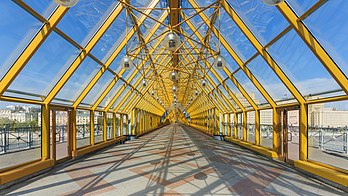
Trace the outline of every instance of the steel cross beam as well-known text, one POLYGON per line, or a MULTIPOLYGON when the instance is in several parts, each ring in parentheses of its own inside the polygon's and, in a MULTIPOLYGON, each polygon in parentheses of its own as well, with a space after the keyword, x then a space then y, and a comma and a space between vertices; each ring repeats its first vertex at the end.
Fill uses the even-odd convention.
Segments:
MULTIPOLYGON (((15 62, 8 71, 3 77, 0 82, 0 95, 4 95, 3 94, 15 79, 21 71, 40 47, 41 46, 52 31, 59 22, 61 20, 68 10, 68 8, 62 6, 58 6, 57 8, 52 14, 49 18, 40 29, 35 36, 30 42, 25 49, 21 54, 16 60, 15 62)), ((18 3, 22 4, 21 0, 18 3)))
MULTIPOLYGON (((76 108, 82 101, 89 92, 101 77, 106 70, 112 63, 121 51, 123 48, 136 32, 136 28, 132 28, 123 39, 119 45, 105 63, 105 66, 102 67, 100 71, 97 72, 97 73, 90 82, 77 99, 72 106, 76 108)), ((155 7, 158 4, 159 0, 153 0, 149 6, 151 8, 155 7)), ((139 19, 139 23, 141 23, 145 21, 146 17, 147 16, 142 15, 139 19)), ((118 75, 122 75, 125 71, 123 68, 118 75)), ((152 10, 148 10, 149 14, 151 11, 152 10)))
MULTIPOLYGON (((223 37, 223 35, 220 35, 220 41, 221 43, 232 57, 247 76, 258 90, 272 107, 276 107, 276 104, 274 100, 273 99, 258 81, 248 68, 247 69, 246 65, 237 54, 234 50, 229 44, 223 37)), ((215 27, 211 29, 215 36, 216 36, 220 33, 218 31, 215 27)), ((200 14, 201 18, 202 18, 204 22, 207 18, 205 15, 206 14, 200 14)), ((196 4, 194 1, 190 0, 189 0, 191 4, 191 1, 195 6, 196 4)), ((197 10, 198 11, 196 7, 195 10, 197 10)))

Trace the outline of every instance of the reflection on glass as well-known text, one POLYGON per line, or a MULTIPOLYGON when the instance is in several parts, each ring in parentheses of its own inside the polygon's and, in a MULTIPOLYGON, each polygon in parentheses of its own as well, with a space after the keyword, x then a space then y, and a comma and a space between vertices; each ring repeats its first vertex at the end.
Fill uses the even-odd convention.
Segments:
POLYGON ((287 0, 287 2, 292 8, 296 13, 299 17, 300 16, 303 14, 311 7, 320 0, 304 0, 306 1, 300 0, 287 0))
POLYGON ((113 126, 114 126, 113 122, 114 118, 113 120, 113 114, 111 113, 107 113, 107 125, 106 129, 107 139, 112 139, 114 136, 114 131, 113 126))
POLYGON ((57 5, 54 1, 50 0, 42 0, 38 1, 28 0, 23 0, 23 1, 37 12, 45 18, 49 18, 49 17, 53 11, 54 11, 57 6, 57 5))

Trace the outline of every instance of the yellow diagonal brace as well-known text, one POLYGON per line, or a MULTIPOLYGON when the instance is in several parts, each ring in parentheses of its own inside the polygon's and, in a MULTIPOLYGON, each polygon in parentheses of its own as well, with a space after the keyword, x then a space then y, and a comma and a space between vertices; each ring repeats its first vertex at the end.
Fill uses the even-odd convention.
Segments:
MULTIPOLYGON (((73 105, 73 107, 77 107, 82 101, 88 93, 93 87, 97 82, 109 66, 111 65, 115 58, 116 58, 123 48, 136 32, 136 28, 132 28, 127 34, 125 38, 124 38, 116 49, 108 59, 105 63, 105 64, 102 68, 93 78, 90 82, 77 99, 73 105)), ((150 8, 154 8, 157 4, 159 1, 160 0, 155 0, 149 5, 149 9, 144 12, 149 13, 153 10, 150 8)), ((142 15, 139 20, 139 24, 142 24, 145 20, 147 17, 143 15, 142 15)), ((126 71, 123 69, 117 74, 121 75, 126 71)))
POLYGON ((119 3, 106 20, 94 35, 83 50, 81 51, 79 55, 72 63, 68 69, 57 83, 50 92, 46 98, 45 97, 44 103, 50 103, 59 91, 64 85, 79 66, 91 51, 93 48, 111 25, 121 12, 122 12, 123 8, 122 4, 119 3))
MULTIPOLYGON (((231 80, 239 90, 242 94, 256 111, 257 107, 258 108, 254 101, 251 98, 247 92, 246 94, 246 92, 235 78, 234 79, 230 71, 226 66, 223 70, 226 74, 231 80)), ((214 69, 211 69, 215 77, 219 80, 220 84, 222 84, 225 89, 234 100, 237 104, 242 110, 243 111, 245 111, 244 107, 242 105, 236 96, 231 92, 230 92, 229 88, 226 88, 226 85, 224 85, 222 80, 220 76, 218 75, 214 69)), ((204 41, 202 36, 199 31, 196 30, 194 25, 192 24, 190 20, 187 20, 186 23, 195 34, 198 39, 202 42, 204 41)), ((209 69, 211 67, 209 63, 205 60, 205 63, 209 65, 209 69)), ((212 51, 210 49, 209 52, 213 55, 214 55, 212 51)), ((188 40, 191 46, 194 46, 190 43, 193 43, 189 40, 188 40)), ((185 17, 182 12, 181 14, 184 19, 185 17)))
MULTIPOLYGON (((222 6, 225 10, 228 15, 232 18, 235 23, 249 40, 274 72, 287 88, 292 94, 299 103, 302 104, 306 101, 305 100, 299 91, 280 68, 276 62, 273 59, 251 31, 245 24, 233 9, 227 2, 226 0, 222 0, 220 1, 222 6)), ((206 14, 203 13, 199 15, 202 17, 204 15, 206 14)), ((193 0, 189 0, 189 2, 194 2, 193 0)))
MULTIPOLYGON (((141 96, 140 97, 140 101, 141 99, 148 90, 152 85, 155 81, 154 80, 150 82, 147 86, 145 90, 143 95, 141 96)), ((164 70, 165 65, 164 65, 161 70, 160 70, 158 74, 160 75, 165 69, 164 70)), ((162 64, 164 61, 165 60, 167 59, 167 54, 162 61, 158 64, 162 64)), ((130 109, 130 111, 134 109, 133 108, 138 104, 134 104, 134 106, 130 107, 129 111, 130 109)), ((132 103, 130 102, 132 101, 128 102, 126 106, 123 108, 128 108, 130 103, 132 103)), ((137 84, 140 84, 141 79, 140 78, 137 82, 137 84)), ((120 106, 119 106, 113 111, 117 111, 118 110, 120 106)), ((121 101, 124 102, 124 101, 125 100, 121 101)), ((136 84, 135 86, 137 86, 136 84)), ((120 105, 122 105, 121 103, 120 105)), ((162 107, 161 105, 160 107, 162 107)))
POLYGON ((2 95, 14 80, 20 72, 22 70, 42 44, 50 34, 54 28, 62 18, 68 10, 69 9, 62 6, 59 6, 54 12, 48 20, 41 28, 25 49, 21 54, 16 61, 9 70, 4 76, 0 82, 0 95, 2 95))
POLYGON ((308 29, 303 23, 296 15, 294 12, 287 3, 283 2, 277 6, 278 9, 288 21, 292 26, 294 29, 302 39, 312 51, 314 54, 324 66, 327 70, 340 86, 345 93, 348 94, 348 79, 325 50, 311 33, 308 29))
MULTIPOLYGON (((111 82, 102 94, 94 104, 92 108, 94 110, 101 102, 109 92, 116 83, 118 79, 116 78, 111 82)), ((137 72, 133 72, 131 76, 127 79, 127 80, 128 85, 134 77, 135 77, 137 72)), ((156 32, 160 26, 159 22, 158 24, 157 22, 156 25, 152 28, 151 32, 156 32)), ((145 42, 148 42, 151 38, 153 34, 151 33, 149 33, 145 39, 145 42)), ((166 11, 159 20, 159 21, 163 22, 167 15, 168 15, 166 11)), ((148 55, 146 58, 146 60, 144 60, 138 68, 139 69, 140 69, 144 66, 147 59, 148 59, 148 55)), ((163 35, 158 41, 155 46, 155 47, 160 44, 163 39, 163 35)), ((139 52, 141 52, 141 48, 139 48, 135 53, 135 55, 138 55, 139 52)), ((134 60, 134 57, 131 58, 134 60)), ((150 52, 151 54, 154 50, 151 52, 150 52)))
MULTIPOLYGON (((220 34, 220 41, 221 43, 225 48, 231 56, 236 62, 244 72, 254 85, 259 91, 262 95, 272 107, 276 107, 276 104, 273 99, 258 81, 255 77, 245 65, 234 50, 224 38, 220 34)), ((218 30, 215 28, 213 28, 211 29, 215 36, 219 35, 218 34, 218 30)))
MULTIPOLYGON (((216 84, 214 82, 206 72, 203 72, 205 76, 205 79, 206 77, 209 83, 210 81, 210 84, 214 87, 212 88, 217 88, 216 84)), ((222 98, 228 105, 233 111, 236 111, 233 105, 229 102, 225 96, 225 95, 222 94, 221 96, 222 98)), ((190 58, 194 60, 197 60, 190 54, 189 53, 190 58)), ((183 46, 183 49, 187 52, 188 52, 185 46, 183 46)), ((224 106, 224 107, 226 110, 227 111, 229 110, 224 106)), ((198 62, 197 64, 201 67, 201 66, 198 62)), ((245 108, 242 105, 243 109, 245 108)))
MULTIPOLYGON (((106 110, 107 112, 110 108, 119 97, 122 93, 124 90, 125 89, 121 89, 121 90, 117 92, 117 93, 110 102, 108 106, 107 105, 106 110)), ((142 80, 140 77, 134 85, 135 88, 139 85, 142 80)), ((133 76, 129 79, 131 79, 130 81, 135 77, 138 72, 135 72, 131 75, 133 76)), ((146 75, 151 69, 152 68, 148 67, 145 72, 144 74, 146 75)), ((164 62, 167 58, 168 57, 163 57, 163 58, 160 62, 160 63, 164 62)), ((117 108, 117 110, 116 109, 113 111, 117 111, 122 105, 121 103, 117 108)), ((154 61, 159 60, 157 59, 161 56, 156 56, 156 59, 155 57, 154 61)), ((144 61, 143 60, 142 65, 145 65, 146 61, 144 61)), ((152 52, 154 51, 150 52, 150 55, 152 52)), ((131 94, 127 94, 128 96, 131 94)), ((124 99, 123 101, 125 101, 124 99)))
MULTIPOLYGON (((226 88, 226 85, 222 85, 229 94, 232 98, 242 110, 243 111, 245 111, 245 109, 236 96, 231 92, 229 88, 226 88)), ((211 67, 210 63, 206 60, 204 60, 204 62, 209 69, 211 69, 212 74, 216 77, 215 78, 220 82, 221 85, 223 82, 223 80, 222 79, 215 70, 216 69, 211 68, 211 67)), ((194 47, 194 46, 191 40, 187 40, 191 47, 194 47)), ((202 56, 199 52, 197 48, 195 47, 195 51, 200 54, 201 58, 202 56)), ((202 43, 203 41, 204 40, 199 38, 202 38, 197 36, 202 43)), ((196 33, 200 34, 197 30, 196 33)), ((188 26, 191 28, 191 27, 189 24, 188 26)), ((228 75, 232 75, 227 73, 226 73, 228 75)), ((186 22, 191 22, 189 21, 188 21, 186 22)), ((194 31, 194 29, 191 30, 194 31)), ((185 34, 184 31, 183 33, 185 34)), ((228 100, 227 102, 229 103, 228 100)))

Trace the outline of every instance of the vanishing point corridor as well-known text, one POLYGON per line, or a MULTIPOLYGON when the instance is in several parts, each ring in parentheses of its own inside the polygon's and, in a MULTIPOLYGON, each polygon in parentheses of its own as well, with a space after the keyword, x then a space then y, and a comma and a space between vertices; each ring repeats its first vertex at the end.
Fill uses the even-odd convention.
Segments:
POLYGON ((56 167, 43 175, 15 185, 0 192, 0 195, 101 195, 343 195, 342 191, 331 187, 311 178, 306 177, 295 170, 251 152, 234 144, 216 140, 190 127, 180 124, 171 124, 137 139, 129 141, 122 145, 116 145, 98 152, 56 167))

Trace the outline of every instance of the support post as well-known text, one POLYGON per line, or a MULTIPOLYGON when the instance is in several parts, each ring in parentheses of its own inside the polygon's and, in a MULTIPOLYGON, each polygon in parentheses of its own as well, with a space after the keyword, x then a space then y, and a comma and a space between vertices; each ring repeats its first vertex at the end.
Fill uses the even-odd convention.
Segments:
POLYGON ((95 143, 94 126, 94 110, 91 110, 90 113, 90 144, 93 146, 95 143))
POLYGON ((300 121, 299 130, 300 134, 299 143, 300 143, 299 150, 299 159, 305 161, 307 160, 308 154, 308 150, 307 145, 308 147, 307 138, 308 119, 308 105, 304 104, 302 104, 301 103, 299 113, 300 111, 300 121))
POLYGON ((273 151, 275 151, 278 155, 280 157, 282 156, 281 147, 281 126, 280 119, 281 112, 275 108, 273 108, 273 151))
POLYGON ((41 136, 42 142, 42 160, 45 160, 50 159, 50 112, 48 104, 43 104, 42 106, 41 117, 42 123, 41 121, 42 128, 42 132, 41 136))
POLYGON ((243 141, 247 141, 247 112, 243 111, 243 141))
POLYGON ((260 110, 255 110, 255 145, 259 146, 260 144, 260 110))

